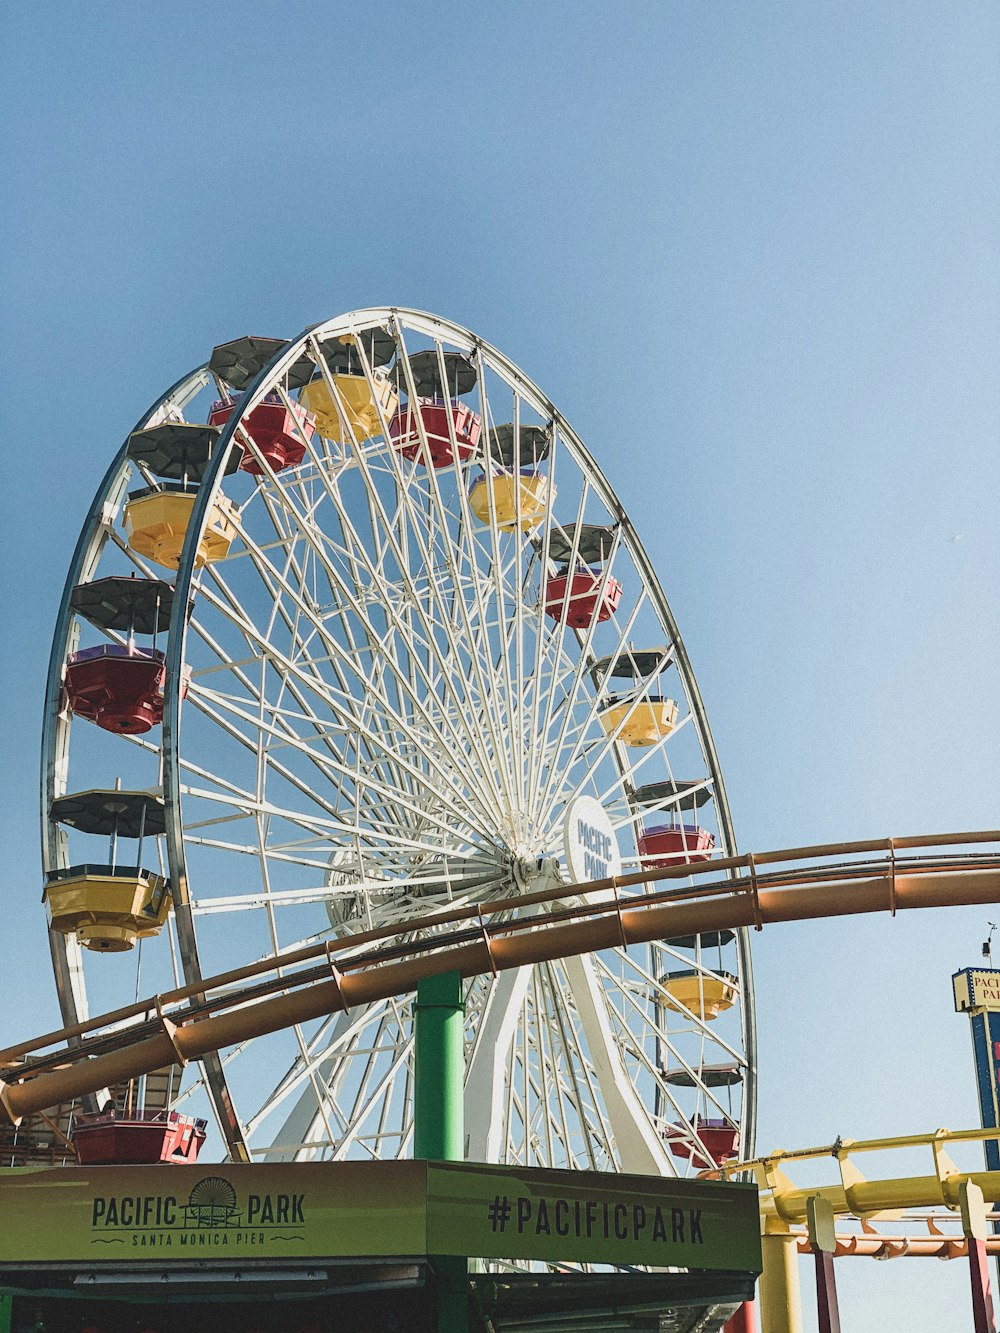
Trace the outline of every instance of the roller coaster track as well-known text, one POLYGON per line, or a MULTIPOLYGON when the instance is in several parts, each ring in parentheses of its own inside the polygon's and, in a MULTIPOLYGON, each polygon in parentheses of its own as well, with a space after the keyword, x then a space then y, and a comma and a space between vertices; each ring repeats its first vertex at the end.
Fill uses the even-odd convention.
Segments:
POLYGON ((423 977, 456 970, 466 978, 604 949, 715 931, 876 912, 1000 902, 1000 830, 884 839, 796 848, 671 866, 508 898, 496 903, 450 908, 398 926, 356 934, 254 963, 0 1051, 0 1115, 11 1122, 93 1091, 330 1013, 413 991, 423 977), (542 914, 516 915, 528 906, 546 908, 542 914))
MULTIPOLYGON (((806 1222, 809 1200, 819 1198, 829 1204, 835 1216, 850 1216, 867 1221, 879 1220, 898 1221, 907 1209, 944 1208, 955 1212, 959 1209, 961 1185, 967 1181, 981 1188, 986 1204, 1000 1204, 1000 1171, 962 1172, 947 1152, 949 1146, 1000 1138, 997 1129, 952 1130, 940 1129, 930 1133, 859 1141, 842 1138, 827 1146, 790 1151, 778 1151, 751 1161, 727 1163, 711 1175, 722 1177, 752 1175, 759 1187, 761 1216, 766 1232, 787 1231, 806 1222), (933 1174, 870 1180, 862 1174, 854 1159, 865 1152, 913 1151, 926 1148, 932 1158, 933 1174), (836 1161, 839 1180, 833 1185, 797 1187, 789 1177, 785 1167, 808 1161, 836 1161)), ((887 1239, 870 1234, 866 1237, 853 1235, 845 1240, 843 1253, 873 1253, 867 1241, 879 1242, 887 1239)))

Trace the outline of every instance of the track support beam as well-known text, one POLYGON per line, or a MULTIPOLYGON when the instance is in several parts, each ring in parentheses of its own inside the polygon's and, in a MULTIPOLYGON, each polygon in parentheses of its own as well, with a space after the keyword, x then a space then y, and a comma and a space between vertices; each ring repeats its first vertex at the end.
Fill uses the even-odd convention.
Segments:
POLYGON ((960 1208, 963 1231, 967 1238, 970 1269, 974 1323, 974 1333, 997 1333, 990 1287, 986 1240, 988 1230, 983 1192, 974 1182, 966 1180, 960 1185, 960 1208))
POLYGON ((761 1313, 762 1333, 803 1333, 798 1267, 798 1253, 796 1237, 788 1233, 766 1233, 762 1234, 762 1272, 759 1286, 761 1313))
POLYGON ((807 1208, 808 1235, 814 1253, 817 1299, 817 1317, 819 1333, 841 1333, 841 1328, 834 1270, 834 1256, 837 1245, 834 1214, 831 1204, 820 1196, 814 1196, 808 1201, 807 1208))

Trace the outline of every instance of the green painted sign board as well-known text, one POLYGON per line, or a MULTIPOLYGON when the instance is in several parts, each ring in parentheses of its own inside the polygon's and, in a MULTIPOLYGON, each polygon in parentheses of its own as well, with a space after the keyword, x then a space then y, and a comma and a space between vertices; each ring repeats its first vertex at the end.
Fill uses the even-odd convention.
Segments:
POLYGON ((473 1255, 479 1257, 631 1264, 707 1269, 760 1271, 760 1252, 758 1199, 756 1186, 592 1172, 444 1163, 429 1165, 427 1185, 428 1250, 432 1253, 473 1255))
POLYGON ((756 1187, 750 1185, 446 1162, 398 1162, 0 1169, 0 1267, 33 1262, 184 1262, 192 1259, 297 1258, 441 1255, 753 1271, 761 1269, 756 1187))

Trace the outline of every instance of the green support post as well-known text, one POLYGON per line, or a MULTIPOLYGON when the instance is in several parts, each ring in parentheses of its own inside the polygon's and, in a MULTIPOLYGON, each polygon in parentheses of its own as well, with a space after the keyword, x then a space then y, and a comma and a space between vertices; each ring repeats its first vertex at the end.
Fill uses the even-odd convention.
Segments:
POLYGON ((418 983, 415 1018, 414 1155, 417 1159, 439 1160, 464 1160, 464 1006, 460 973, 452 972, 425 978, 418 983))
POLYGON ((13 1299, 11 1295, 0 1294, 0 1333, 10 1333, 12 1321, 12 1305, 13 1299))
MULTIPOLYGON (((422 979, 418 984, 415 1011, 414 1106, 414 1155, 416 1159, 460 1161, 464 1159, 464 1010, 461 975, 456 971, 422 979)), ((468 1333, 468 1260, 453 1256, 431 1256, 438 1279, 438 1333, 468 1333)))

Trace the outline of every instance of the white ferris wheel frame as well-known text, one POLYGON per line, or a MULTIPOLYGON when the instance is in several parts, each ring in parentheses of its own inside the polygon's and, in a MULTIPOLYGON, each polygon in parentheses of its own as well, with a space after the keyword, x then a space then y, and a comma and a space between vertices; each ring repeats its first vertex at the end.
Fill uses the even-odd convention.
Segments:
MULTIPOLYGON (((461 326, 425 313, 388 306, 357 311, 313 326, 284 346, 248 387, 225 426, 197 493, 177 574, 167 645, 167 683, 160 746, 160 754, 177 946, 185 983, 197 982, 203 975, 188 879, 185 834, 181 819, 185 761, 181 746, 181 682, 189 630, 186 609, 196 586, 195 558, 200 537, 218 495, 241 423, 307 351, 330 377, 317 348, 321 341, 380 325, 432 340, 476 357, 509 386, 516 404, 526 404, 563 443, 585 480, 570 563, 575 559, 585 493, 593 491, 615 523, 615 544, 625 543, 650 605, 667 632, 672 662, 682 679, 692 727, 696 730, 712 790, 722 855, 736 851, 722 774, 701 696, 675 621, 652 567, 619 499, 577 435, 546 396, 501 353, 461 326)), ((665 1151, 636 1092, 615 1062, 617 1043, 599 996, 603 961, 599 958, 546 965, 550 992, 570 984, 593 1064, 562 1061, 566 1087, 556 1093, 592 1104, 608 1143, 617 1143, 619 1170, 663 1172, 665 1151), (597 1075, 601 1098, 589 1084, 597 1075)), ((71 562, 55 632, 47 685, 42 762, 43 859, 47 869, 68 865, 65 835, 47 815, 53 798, 67 791, 70 721, 61 704, 63 667, 79 638, 80 627, 69 604, 72 588, 94 576, 132 470, 126 440, 97 491, 71 562)), ((470 990, 470 1005, 479 1006, 465 1089, 469 1127, 467 1156, 481 1160, 503 1160, 507 1127, 497 1111, 501 1086, 514 1077, 511 1046, 520 1011, 534 990, 535 1040, 543 1045, 546 1003, 538 989, 541 969, 522 969, 470 990)), ((326 1085, 338 1045, 352 1041, 356 1019, 349 1015, 331 1021, 308 1039, 298 1032, 299 1062, 273 1089, 269 1112, 311 1084, 315 1098, 326 1085)), ((751 961, 746 933, 736 940, 741 991, 742 1051, 732 1051, 745 1070, 741 1117, 745 1152, 752 1150, 755 1129, 756 1047, 751 961)), ((74 938, 50 934, 55 977, 64 1019, 69 1025, 87 1017, 88 1003, 81 951, 74 938)), ((250 1160, 246 1129, 234 1107, 222 1055, 206 1057, 202 1074, 230 1154, 235 1160, 250 1160)), ((134 427, 139 431, 177 414, 213 380, 205 366, 179 380, 134 427)), ((301 1096, 284 1124, 288 1134, 262 1155, 280 1157, 318 1151, 315 1124, 307 1126, 309 1098, 301 1096)), ((539 781, 532 755, 528 769, 494 773, 491 788, 474 798, 493 812, 524 798, 523 785, 539 781)), ((404 1019, 391 1003, 377 1030, 391 1047, 394 1024, 397 1045, 394 1068, 405 1058, 404 1019)), ((592 625, 577 659, 574 682, 577 686, 589 660, 592 625)), ((480 759, 503 753, 502 737, 494 735, 482 744, 480 759)), ((562 751, 571 718, 566 708, 555 751, 562 751)), ((541 732, 548 735, 554 691, 549 691, 541 732)), ((546 1134, 559 1133, 558 1112, 544 1120, 546 1134)), ((616 744, 622 724, 605 742, 605 754, 616 744)), ((581 727, 571 755, 576 756, 587 728, 581 727)), ((380 1137, 374 1132, 368 1146, 377 1155, 380 1137)), ((404 358, 409 391, 414 392, 410 366, 404 358)), ((460 484, 460 502, 468 513, 468 498, 460 484)), ((286 660, 280 665, 294 677, 295 664, 286 660)), ((248 1124, 251 1130, 264 1115, 263 1107, 248 1124)), ((597 691, 588 721, 596 720, 597 691)), ((521 1111, 532 1093, 525 1085, 521 1111)), ((538 723, 539 696, 531 700, 538 723)), ((613 565, 609 558, 601 591, 613 565)), ((366 1089, 354 1088, 355 1103, 366 1089)), ((551 516, 546 515, 545 549, 551 516)), ((521 1067, 527 1085, 528 1060, 521 1067)), ((205 899, 199 910, 214 910, 205 899)))

